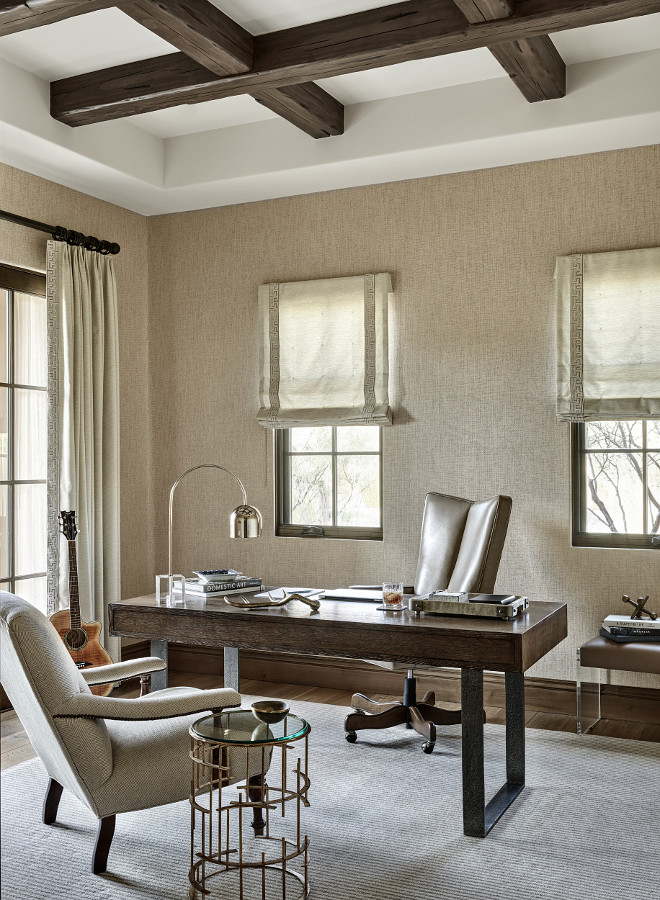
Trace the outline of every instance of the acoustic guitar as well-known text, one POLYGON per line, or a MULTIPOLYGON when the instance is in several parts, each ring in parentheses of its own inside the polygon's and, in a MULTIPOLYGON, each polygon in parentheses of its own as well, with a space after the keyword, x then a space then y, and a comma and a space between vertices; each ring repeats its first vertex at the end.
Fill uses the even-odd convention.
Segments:
MULTIPOLYGON (((49 619, 58 632, 77 667, 81 669, 111 664, 112 659, 99 642, 101 627, 99 622, 83 622, 81 618, 78 585, 76 544, 77 528, 75 511, 61 511, 59 515, 60 529, 68 543, 69 575, 68 579, 70 608, 56 612, 49 619)), ((106 697, 113 689, 113 682, 89 687, 93 694, 106 697)))

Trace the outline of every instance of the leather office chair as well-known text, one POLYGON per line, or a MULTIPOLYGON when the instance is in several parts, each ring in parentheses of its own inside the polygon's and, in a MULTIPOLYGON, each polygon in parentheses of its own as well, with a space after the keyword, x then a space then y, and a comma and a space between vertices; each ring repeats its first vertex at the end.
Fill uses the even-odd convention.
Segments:
MULTIPOLYGON (((105 871, 117 813, 149 808, 189 798, 191 775, 189 726, 204 713, 240 705, 240 694, 228 688, 201 690, 183 687, 166 689, 133 700, 92 695, 88 684, 118 680, 165 667, 160 659, 148 658, 79 671, 54 627, 41 612, 16 595, 0 591, 0 677, 7 694, 50 778, 43 809, 43 823, 54 824, 63 787, 70 791, 100 819, 91 870, 97 874, 105 871)), ((248 764, 243 749, 229 752, 228 785, 253 775, 261 780, 261 754, 248 764)), ((253 827, 260 828, 256 815, 253 827)))
MULTIPOLYGON (((425 502, 418 561, 414 587, 406 588, 406 592, 420 595, 439 590, 492 593, 501 557, 512 505, 511 497, 501 495, 478 502, 437 493, 428 493, 425 502)), ((378 703, 359 693, 353 695, 351 702, 354 712, 345 717, 346 740, 354 744, 359 730, 385 728, 404 723, 424 737, 423 751, 432 753, 436 739, 436 725, 456 724, 461 722, 461 711, 451 711, 435 706, 435 692, 428 691, 420 701, 416 701, 416 682, 414 671, 402 664, 367 660, 376 665, 398 671, 407 671, 402 701, 378 703)), ((421 667, 416 671, 432 674, 438 670, 421 667)))

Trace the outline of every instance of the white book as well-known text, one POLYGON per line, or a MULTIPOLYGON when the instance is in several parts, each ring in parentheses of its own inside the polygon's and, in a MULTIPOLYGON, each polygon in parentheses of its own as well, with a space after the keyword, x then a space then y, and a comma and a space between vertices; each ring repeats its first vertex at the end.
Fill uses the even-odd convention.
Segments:
POLYGON ((660 632, 660 617, 654 620, 647 618, 637 619, 633 619, 629 616, 612 614, 605 617, 603 621, 603 626, 607 628, 611 626, 639 628, 648 628, 660 632))
MULTIPOLYGON (((186 585, 185 592, 187 596, 193 596, 197 598, 203 597, 206 598, 235 594, 254 593, 260 591, 261 587, 258 585, 249 586, 236 589, 232 589, 213 591, 202 591, 186 585)), ((175 592, 181 593, 180 588, 175 585, 175 592)))

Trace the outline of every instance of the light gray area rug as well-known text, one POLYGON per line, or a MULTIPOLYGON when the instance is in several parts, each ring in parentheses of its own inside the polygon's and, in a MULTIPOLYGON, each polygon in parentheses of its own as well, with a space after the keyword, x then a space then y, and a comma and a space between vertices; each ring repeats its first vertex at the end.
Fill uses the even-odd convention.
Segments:
MULTIPOLYGON (((435 751, 430 757, 422 753, 420 738, 403 728, 367 733, 353 746, 344 741, 342 723, 346 709, 294 701, 291 708, 311 722, 310 751, 311 807, 304 811, 304 828, 311 840, 310 872, 313 898, 320 900, 608 900, 660 899, 660 748, 658 744, 533 730, 527 730, 527 786, 486 839, 467 838, 462 834, 460 727, 440 729, 435 751)), ((47 780, 42 764, 35 759, 2 774, 2 890, 4 900, 95 898, 99 900, 187 900, 190 814, 187 802, 119 816, 106 875, 94 877, 89 870, 97 823, 91 813, 65 791, 56 826, 44 826, 39 819, 47 780)), ((487 725, 485 741, 489 788, 493 793, 504 781, 504 728, 487 725)), ((219 878, 213 896, 224 896, 219 878)))

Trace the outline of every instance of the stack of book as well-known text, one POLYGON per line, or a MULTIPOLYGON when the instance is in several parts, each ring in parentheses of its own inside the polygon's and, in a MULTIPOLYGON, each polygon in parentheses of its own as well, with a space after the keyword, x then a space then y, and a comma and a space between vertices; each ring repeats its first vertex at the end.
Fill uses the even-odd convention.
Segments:
POLYGON ((653 620, 648 618, 640 619, 633 619, 629 616, 621 615, 607 615, 603 621, 600 634, 616 642, 622 643, 633 642, 660 642, 660 618, 653 620))
POLYGON ((186 579, 185 586, 186 594, 208 597, 234 594, 259 592, 262 588, 262 582, 260 578, 247 576, 240 572, 230 569, 223 570, 201 570, 194 573, 199 577, 195 579, 186 579))

